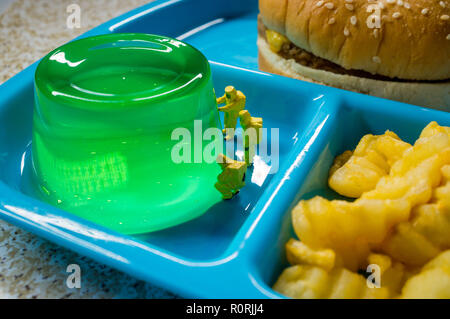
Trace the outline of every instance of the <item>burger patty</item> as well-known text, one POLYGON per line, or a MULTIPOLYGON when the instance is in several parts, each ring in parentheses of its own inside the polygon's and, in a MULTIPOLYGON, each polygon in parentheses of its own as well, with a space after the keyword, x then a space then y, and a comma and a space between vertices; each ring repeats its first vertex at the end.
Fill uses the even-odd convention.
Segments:
MULTIPOLYGON (((311 53, 297 46, 291 42, 283 44, 281 50, 277 54, 286 59, 293 59, 298 63, 304 66, 320 70, 322 70, 338 74, 367 78, 377 80, 401 82, 425 82, 429 83, 446 82, 449 80, 431 81, 422 81, 408 80, 396 78, 391 78, 386 76, 375 74, 360 70, 350 69, 346 69, 328 60, 318 57, 311 53)), ((266 27, 262 21, 260 14, 258 17, 258 34, 267 41, 266 34, 266 27)))

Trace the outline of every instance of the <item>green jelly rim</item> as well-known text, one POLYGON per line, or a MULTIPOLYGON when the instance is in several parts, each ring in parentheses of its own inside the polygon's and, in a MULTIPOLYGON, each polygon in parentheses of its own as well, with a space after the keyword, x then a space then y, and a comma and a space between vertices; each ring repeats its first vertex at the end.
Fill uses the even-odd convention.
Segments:
MULTIPOLYGON (((196 93, 207 85, 211 77, 211 71, 209 63, 205 56, 196 48, 184 42, 168 37, 157 35, 141 33, 118 33, 112 34, 93 36, 75 40, 59 47, 48 54, 40 61, 35 73, 35 87, 37 94, 43 94, 49 99, 59 104, 68 105, 79 108, 107 103, 109 104, 114 103, 122 104, 126 103, 128 107, 160 102, 161 100, 172 99, 178 96, 185 96, 196 93), (120 41, 128 41, 126 40, 147 41, 159 45, 170 45, 172 52, 169 56, 174 59, 183 59, 186 53, 190 53, 190 57, 198 58, 202 67, 201 75, 199 81, 190 80, 184 85, 179 87, 179 89, 152 96, 148 91, 141 91, 133 95, 127 94, 122 95, 120 94, 101 98, 97 95, 89 94, 87 92, 82 101, 78 98, 70 97, 63 95, 54 95, 55 86, 51 84, 55 79, 55 74, 49 74, 45 68, 49 63, 55 63, 50 59, 58 53, 69 50, 83 56, 88 56, 90 50, 95 47, 120 41)), ((75 67, 73 74, 77 72, 75 67)), ((83 91, 79 93, 83 96, 83 91)))

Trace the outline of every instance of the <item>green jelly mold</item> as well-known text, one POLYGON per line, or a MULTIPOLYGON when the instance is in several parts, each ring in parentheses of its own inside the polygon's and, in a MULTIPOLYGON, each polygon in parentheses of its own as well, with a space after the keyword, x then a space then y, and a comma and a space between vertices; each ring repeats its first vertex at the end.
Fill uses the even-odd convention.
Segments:
POLYGON ((182 127, 190 131, 194 141, 194 120, 200 120, 203 128, 220 127, 220 120, 216 105, 209 63, 201 53, 191 46, 177 40, 161 36, 142 34, 114 34, 91 37, 71 42, 51 52, 40 62, 35 75, 35 107, 34 111, 32 153, 34 186, 42 199, 64 210, 123 233, 133 234, 158 230, 181 223, 201 215, 221 199, 214 186, 221 168, 215 163, 175 163, 171 157, 173 146, 180 142, 171 138, 174 129, 182 127))

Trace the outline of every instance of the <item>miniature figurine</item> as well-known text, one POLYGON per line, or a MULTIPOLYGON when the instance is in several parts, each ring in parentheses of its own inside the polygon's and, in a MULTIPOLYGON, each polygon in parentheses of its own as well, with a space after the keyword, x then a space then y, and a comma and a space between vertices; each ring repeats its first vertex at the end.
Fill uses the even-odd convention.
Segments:
POLYGON ((254 153, 254 147, 259 144, 260 140, 260 130, 263 126, 263 119, 259 117, 251 117, 250 113, 246 109, 239 112, 240 123, 244 131, 244 155, 245 161, 247 165, 252 165, 253 161, 254 153), (250 134, 249 129, 254 129, 254 134, 250 134))
POLYGON ((223 199, 230 199, 239 192, 241 188, 245 186, 245 177, 247 166, 246 162, 236 161, 229 158, 223 154, 219 154, 216 161, 220 165, 222 169, 222 173, 218 177, 218 181, 215 185, 215 187, 222 195, 223 199))
POLYGON ((225 103, 226 105, 222 107, 218 107, 218 110, 224 112, 224 125, 223 134, 226 134, 227 129, 231 129, 232 134, 225 136, 225 139, 228 140, 234 137, 234 131, 236 127, 238 118, 239 112, 245 109, 245 105, 246 99, 245 95, 240 91, 236 90, 233 86, 227 86, 225 89, 225 94, 221 97, 216 100, 218 105, 225 103))

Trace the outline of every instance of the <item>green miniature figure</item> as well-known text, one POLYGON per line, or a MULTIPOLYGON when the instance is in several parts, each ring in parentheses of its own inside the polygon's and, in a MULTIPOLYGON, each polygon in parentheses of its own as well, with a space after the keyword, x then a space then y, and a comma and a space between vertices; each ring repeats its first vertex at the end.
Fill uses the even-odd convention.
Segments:
POLYGON ((216 100, 218 105, 225 103, 226 105, 222 107, 218 107, 218 110, 224 112, 224 125, 223 134, 226 134, 226 129, 231 129, 232 134, 225 136, 226 141, 234 137, 234 131, 236 127, 239 114, 239 112, 245 109, 246 98, 244 94, 240 91, 236 90, 233 86, 227 86, 225 89, 225 94, 221 97, 216 100))
POLYGON ((220 165, 222 169, 222 173, 218 177, 218 181, 215 185, 215 187, 222 195, 223 199, 230 199, 239 192, 241 188, 245 186, 245 176, 247 168, 247 164, 244 162, 236 161, 229 158, 223 154, 219 154, 216 161, 220 165))
POLYGON ((244 131, 244 155, 245 161, 247 165, 252 165, 253 161, 255 145, 258 145, 260 141, 260 130, 263 126, 263 119, 258 117, 251 117, 250 113, 246 109, 239 112, 240 123, 244 131), (252 134, 247 130, 254 129, 254 134, 252 134), (252 138, 249 137, 252 136, 252 138))

